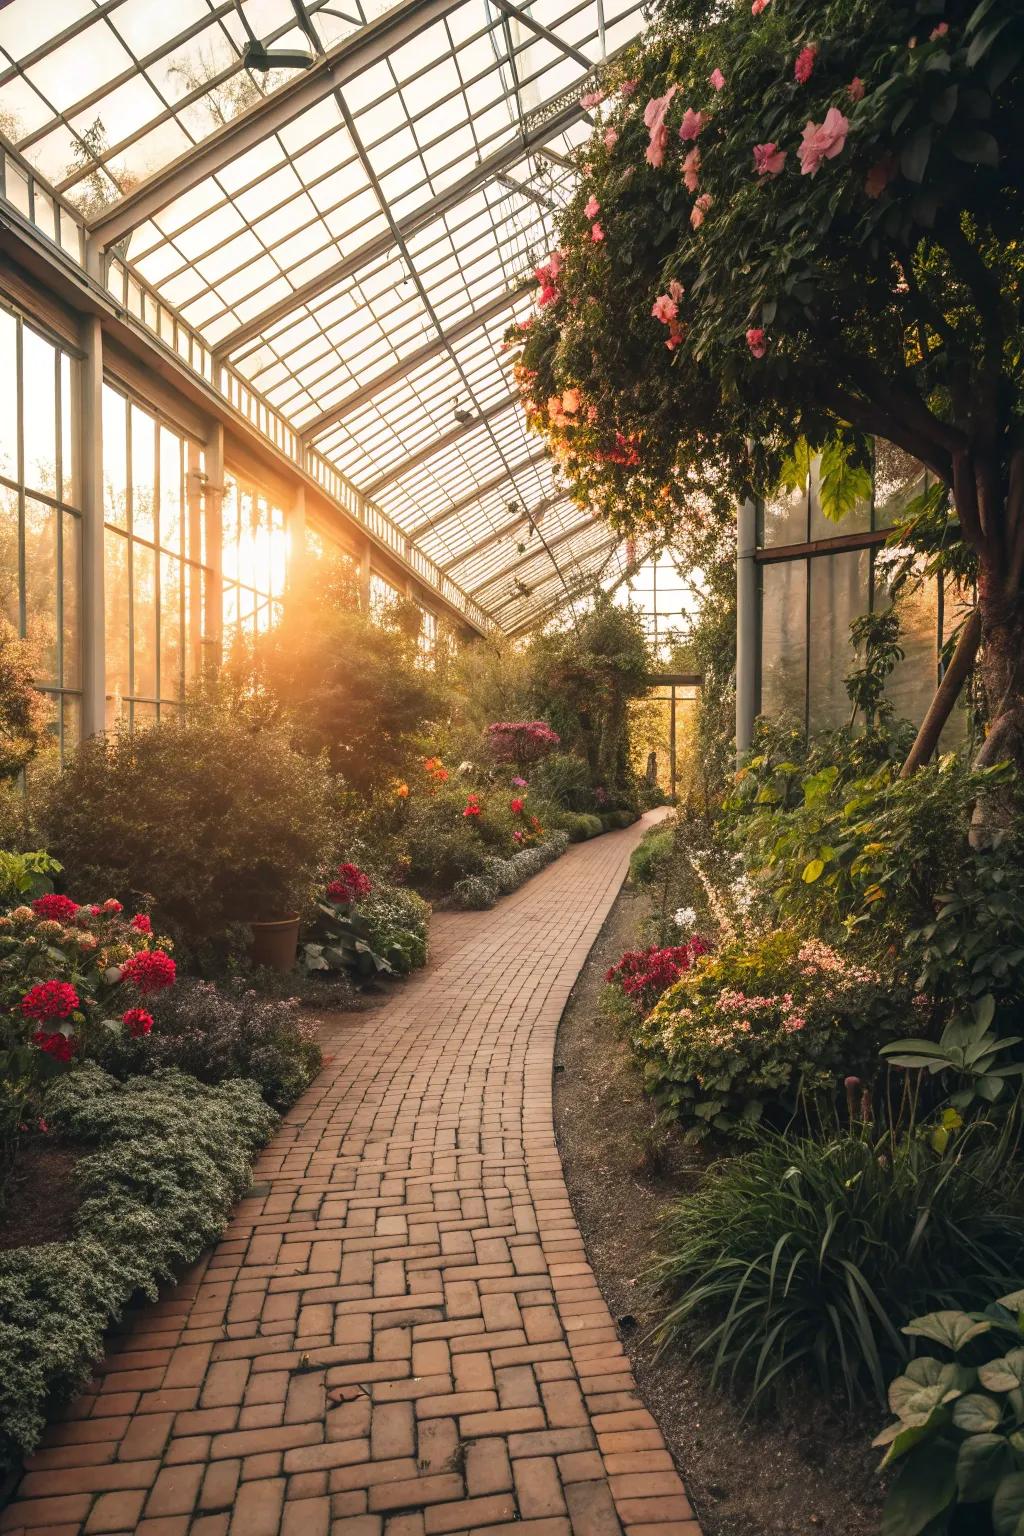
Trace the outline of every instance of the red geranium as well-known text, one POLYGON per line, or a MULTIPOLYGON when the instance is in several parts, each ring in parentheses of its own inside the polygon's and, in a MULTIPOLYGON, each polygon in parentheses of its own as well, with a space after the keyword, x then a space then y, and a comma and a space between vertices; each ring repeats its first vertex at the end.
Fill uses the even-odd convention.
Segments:
POLYGON ((154 1022, 151 1014, 140 1008, 133 1008, 126 1011, 122 1016, 122 1022, 132 1038, 141 1038, 150 1034, 154 1022))
POLYGON ((69 983, 52 980, 34 985, 21 999, 21 1009, 25 1016, 42 1021, 65 1018, 81 1006, 77 990, 69 983))
MULTIPOLYGON (((74 1039, 65 1036, 59 1031, 52 1032, 40 1030, 33 1034, 32 1041, 38 1048, 56 1060, 63 1063, 69 1062, 75 1053, 76 1043, 74 1039)), ((44 1122, 40 1121, 40 1127, 43 1128, 44 1122)))
POLYGON ((327 886, 327 895, 334 901, 340 904, 353 904, 369 895, 372 890, 372 883, 366 873, 350 862, 339 865, 337 872, 338 877, 327 886))
POLYGON ((666 991, 690 968, 698 956, 708 952, 708 946, 697 936, 684 945, 662 947, 653 945, 644 950, 626 951, 617 965, 606 971, 605 982, 617 984, 625 995, 634 1000, 646 1013, 666 991))
POLYGON ((473 818, 478 817, 481 813, 481 808, 475 796, 470 796, 467 804, 463 812, 463 816, 467 818, 473 818))
POLYGON ((140 951, 132 956, 122 966, 122 978, 133 983, 142 995, 147 995, 167 988, 174 984, 176 973, 175 961, 162 950, 140 951))
POLYGON ((510 800, 510 809, 512 813, 518 815, 522 813, 525 806, 525 801, 521 798, 517 797, 510 800))
POLYGON ((152 933, 152 925, 150 917, 144 913, 138 913, 131 920, 130 926, 139 933, 148 935, 152 933))
POLYGON ((32 909, 39 916, 45 919, 65 923, 71 921, 79 910, 79 905, 65 895, 54 893, 42 895, 32 902, 32 909))

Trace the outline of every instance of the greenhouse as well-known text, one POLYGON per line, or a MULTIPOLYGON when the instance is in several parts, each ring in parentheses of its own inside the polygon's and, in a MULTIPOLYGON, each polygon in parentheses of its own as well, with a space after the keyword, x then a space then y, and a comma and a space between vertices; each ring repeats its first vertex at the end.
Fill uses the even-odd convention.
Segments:
POLYGON ((1019 1536, 1024 1529, 1024 799, 1024 11, 1012 0, 474 0, 0 0, 0 1536, 815 1536, 1019 1536))

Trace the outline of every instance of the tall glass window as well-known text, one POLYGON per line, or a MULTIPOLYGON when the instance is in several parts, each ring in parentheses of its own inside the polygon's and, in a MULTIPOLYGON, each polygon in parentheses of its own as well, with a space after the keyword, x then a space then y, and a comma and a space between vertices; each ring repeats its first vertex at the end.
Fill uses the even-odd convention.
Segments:
POLYGON ((388 609, 401 599, 402 594, 397 588, 376 572, 370 574, 369 591, 370 616, 375 622, 379 622, 388 609))
POLYGON ((287 579, 288 557, 288 531, 285 511, 271 497, 250 481, 229 472, 225 475, 222 514, 223 620, 225 643, 229 643, 232 632, 252 633, 268 629, 280 619, 287 579))
POLYGON ((36 685, 50 702, 54 748, 64 751, 78 742, 81 732, 81 500, 77 380, 78 360, 72 352, 6 308, 0 306, 0 612, 33 649, 36 685))
POLYGON ((175 709, 201 665, 208 572, 202 487, 203 454, 197 444, 107 383, 103 391, 103 440, 105 507, 106 724, 109 728, 120 719, 137 726, 175 709))

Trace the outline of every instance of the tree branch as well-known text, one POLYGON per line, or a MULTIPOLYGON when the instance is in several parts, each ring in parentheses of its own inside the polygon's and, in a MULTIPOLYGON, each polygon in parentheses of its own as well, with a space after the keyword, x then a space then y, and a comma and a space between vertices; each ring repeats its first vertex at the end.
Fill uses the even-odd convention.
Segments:
POLYGON ((924 439, 901 421, 894 419, 875 403, 871 402, 820 376, 816 381, 820 398, 837 415, 868 435, 880 437, 893 443, 921 462, 947 485, 953 480, 951 458, 932 441, 924 439))
POLYGON ((938 744, 939 738, 973 664, 981 639, 981 613, 976 607, 964 622, 953 655, 923 720, 915 740, 901 770, 901 778, 908 778, 931 757, 938 744))

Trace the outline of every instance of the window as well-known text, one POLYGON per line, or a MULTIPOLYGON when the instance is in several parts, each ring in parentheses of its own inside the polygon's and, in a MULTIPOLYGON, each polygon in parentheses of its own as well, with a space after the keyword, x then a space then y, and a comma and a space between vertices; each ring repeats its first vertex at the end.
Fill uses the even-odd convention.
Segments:
POLYGON ((81 731, 81 505, 76 356, 11 311, 0 306, 0 611, 33 648, 36 684, 50 702, 53 745, 62 752, 78 743, 81 731))
POLYGON ((201 665, 207 592, 212 577, 207 562, 204 496, 202 492, 203 455, 200 447, 109 384, 103 390, 105 622, 107 726, 123 719, 134 727, 175 709, 201 665))
POLYGON ((372 572, 370 576, 369 593, 370 616, 376 622, 380 622, 388 609, 401 600, 402 595, 400 591, 383 577, 377 573, 372 572))
POLYGON ((285 510, 253 483, 229 472, 225 476, 222 511, 223 620, 225 644, 235 630, 250 634, 270 628, 281 616, 288 566, 288 533, 285 510))

